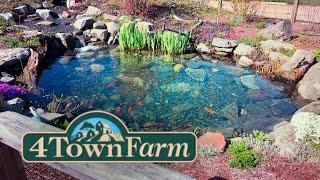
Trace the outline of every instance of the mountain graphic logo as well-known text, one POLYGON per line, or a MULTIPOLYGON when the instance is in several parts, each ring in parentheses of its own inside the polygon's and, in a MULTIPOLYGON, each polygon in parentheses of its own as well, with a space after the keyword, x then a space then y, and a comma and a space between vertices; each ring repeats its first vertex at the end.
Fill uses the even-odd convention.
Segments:
POLYGON ((25 134, 23 141, 23 158, 29 162, 117 162, 188 162, 193 161, 196 157, 196 147, 197 139, 194 133, 188 132, 130 132, 121 119, 110 113, 101 111, 92 111, 83 114, 72 121, 66 131, 56 132, 33 132, 25 134))

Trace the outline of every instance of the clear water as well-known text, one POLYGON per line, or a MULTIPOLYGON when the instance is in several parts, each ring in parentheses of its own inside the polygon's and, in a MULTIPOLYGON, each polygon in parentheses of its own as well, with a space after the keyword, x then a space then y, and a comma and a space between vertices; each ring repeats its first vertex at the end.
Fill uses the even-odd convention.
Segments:
POLYGON ((104 110, 116 114, 133 130, 190 130, 199 129, 219 131, 231 135, 234 128, 239 128, 247 132, 257 129, 268 131, 279 121, 286 120, 296 111, 297 107, 286 95, 279 90, 280 88, 269 81, 247 69, 237 67, 231 63, 213 60, 205 61, 189 57, 170 58, 165 56, 151 56, 143 54, 129 55, 99 51, 94 53, 81 53, 70 59, 60 58, 41 74, 38 86, 47 94, 52 93, 59 95, 75 97, 87 103, 90 108, 104 110), (185 69, 175 73, 173 66, 178 63, 183 64, 185 69), (100 64, 100 72, 93 72, 91 68, 95 64, 100 64), (248 74, 252 77, 252 84, 244 82, 248 74))

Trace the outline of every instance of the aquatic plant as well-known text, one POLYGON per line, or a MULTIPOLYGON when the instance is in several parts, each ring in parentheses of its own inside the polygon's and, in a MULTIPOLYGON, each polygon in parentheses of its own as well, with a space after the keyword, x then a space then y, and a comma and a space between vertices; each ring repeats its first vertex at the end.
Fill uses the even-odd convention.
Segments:
POLYGON ((4 99, 5 100, 9 100, 15 97, 19 97, 24 95, 27 94, 27 90, 24 89, 18 86, 8 85, 10 84, 4 83, 1 82, 0 85, 0 94, 2 94, 4 99))
POLYGON ((185 35, 181 35, 177 33, 168 31, 166 32, 158 31, 154 32, 150 32, 144 31, 136 27, 136 23, 127 21, 122 24, 120 29, 119 36, 119 46, 121 50, 147 50, 154 51, 159 50, 165 53, 170 54, 178 54, 183 53, 186 49, 189 43, 189 36, 185 35))
POLYGON ((257 166, 261 161, 261 155, 258 153, 250 149, 246 143, 244 142, 234 142, 229 146, 228 151, 232 156, 232 158, 229 162, 229 164, 231 167, 235 167, 243 169, 248 168, 252 168, 257 166))
POLYGON ((217 155, 217 151, 212 147, 208 146, 201 146, 199 150, 199 155, 204 158, 206 158, 217 155))

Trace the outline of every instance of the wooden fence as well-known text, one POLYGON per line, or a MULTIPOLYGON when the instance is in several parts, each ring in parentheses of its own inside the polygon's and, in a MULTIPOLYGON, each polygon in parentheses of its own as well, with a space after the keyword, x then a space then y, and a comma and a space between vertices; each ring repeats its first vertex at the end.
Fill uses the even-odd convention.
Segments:
MULTIPOLYGON (((256 8, 257 13, 255 14, 257 15, 269 18, 286 19, 290 20, 291 18, 291 14, 293 9, 293 5, 291 4, 282 3, 266 2, 260 2, 262 3, 257 3, 256 8)), ((320 6, 315 6, 299 5, 296 20, 298 21, 316 23, 320 23, 320 6)), ((217 8, 218 6, 218 1, 216 0, 196 0, 199 2, 207 5, 210 7, 217 8)), ((233 12, 232 3, 233 2, 227 1, 223 1, 223 7, 225 10, 233 12)))
MULTIPOLYGON (((25 133, 30 132, 60 132, 62 130, 46 124, 38 122, 25 116, 12 112, 4 112, 0 114, 0 179, 5 180, 19 180, 26 179, 26 175, 22 163, 20 155, 22 148, 22 138, 25 133)), ((191 179, 190 177, 152 163, 63 163, 58 162, 56 163, 45 163, 48 165, 69 175, 78 179, 120 179, 118 180, 127 179, 191 179)))

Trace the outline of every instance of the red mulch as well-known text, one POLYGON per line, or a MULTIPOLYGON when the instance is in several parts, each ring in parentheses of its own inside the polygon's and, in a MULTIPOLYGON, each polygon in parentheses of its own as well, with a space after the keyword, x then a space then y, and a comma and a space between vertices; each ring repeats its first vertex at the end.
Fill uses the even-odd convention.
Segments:
POLYGON ((27 178, 30 180, 51 180, 55 179, 64 180, 74 180, 76 179, 64 173, 49 166, 45 164, 39 163, 24 163, 25 170, 27 175, 27 178))
POLYGON ((224 154, 210 158, 206 159, 199 157, 193 163, 169 164, 164 166, 181 172, 200 180, 215 179, 252 179, 267 180, 276 179, 291 180, 295 179, 308 180, 315 180, 320 179, 320 165, 313 162, 295 162, 283 157, 272 155, 266 158, 259 166, 254 169, 248 170, 243 170, 229 167, 228 162, 231 158, 228 153, 224 153, 224 154))

